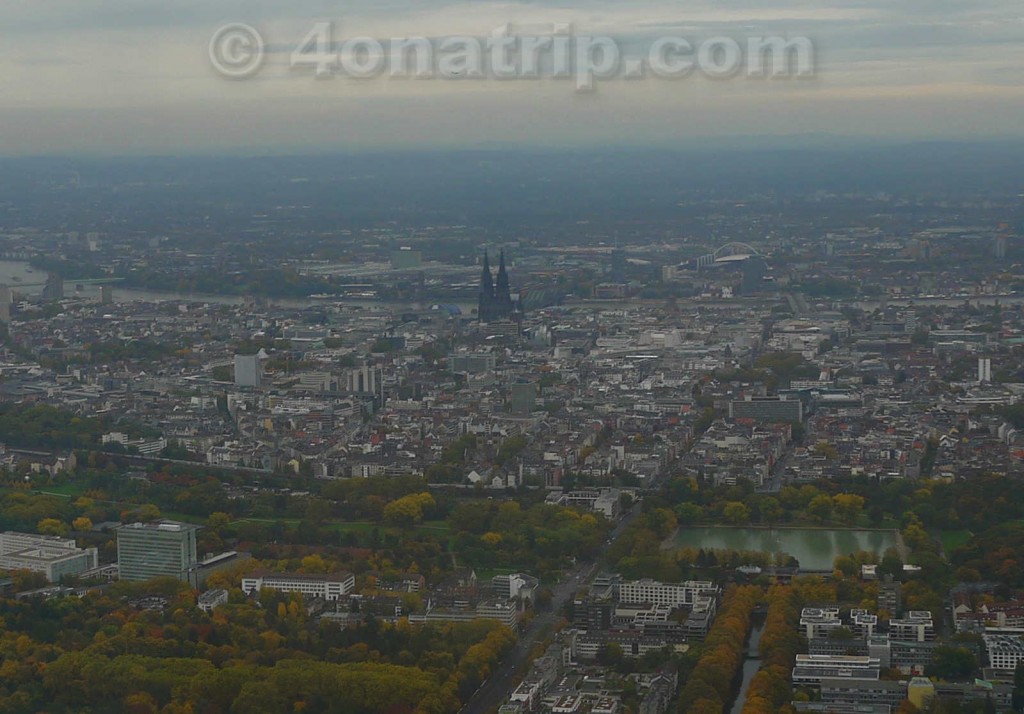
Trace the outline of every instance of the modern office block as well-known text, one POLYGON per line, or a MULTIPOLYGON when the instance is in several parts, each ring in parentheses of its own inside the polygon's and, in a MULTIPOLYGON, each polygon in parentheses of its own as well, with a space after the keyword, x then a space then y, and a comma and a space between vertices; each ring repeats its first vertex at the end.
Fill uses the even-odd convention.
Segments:
POLYGON ((261 354, 251 355, 244 355, 236 354, 234 358, 234 380, 236 386, 257 388, 261 386, 263 381, 261 354))
POLYGON ((198 565, 196 541, 198 526, 170 521, 160 521, 153 523, 135 523, 122 526, 117 529, 117 549, 121 580, 142 581, 157 577, 173 577, 188 581, 192 570, 198 565))
POLYGON ((97 548, 79 549, 74 540, 68 540, 57 537, 22 533, 8 531, 0 535, 0 570, 27 570, 44 574, 50 582, 59 582, 62 577, 76 575, 99 566, 97 548))
POLYGON ((778 423, 803 422, 803 403, 798 399, 790 399, 785 396, 763 397, 756 397, 748 396, 747 399, 729 402, 729 419, 748 419, 761 423, 778 423))

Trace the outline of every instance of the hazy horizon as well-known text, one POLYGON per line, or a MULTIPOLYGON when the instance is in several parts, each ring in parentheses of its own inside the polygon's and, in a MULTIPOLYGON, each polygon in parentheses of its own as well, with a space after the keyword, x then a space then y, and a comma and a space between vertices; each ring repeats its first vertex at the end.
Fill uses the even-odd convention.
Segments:
POLYGON ((1018 4, 1003 0, 963 3, 916 0, 898 5, 870 0, 830 8, 802 0, 701 2, 685 8, 658 0, 627 5, 583 0, 564 2, 332 2, 327 0, 284 4, 267 0, 174 3, 163 7, 131 0, 53 0, 47 3, 13 1, 0 6, 3 105, 0 109, 0 155, 278 154, 341 151, 477 148, 498 145, 521 147, 653 147, 742 144, 751 136, 768 143, 812 135, 840 142, 1024 139, 1019 119, 1024 109, 1024 22, 1018 4), (288 55, 318 21, 334 21, 336 42, 355 37, 485 37, 506 23, 525 29, 569 25, 574 33, 612 36, 627 51, 668 35, 699 41, 713 36, 809 38, 815 46, 816 75, 808 78, 715 80, 696 75, 679 80, 611 78, 586 95, 560 80, 467 81, 334 78, 322 81, 288 67, 288 55), (212 69, 208 50, 212 36, 227 22, 256 26, 268 43, 264 70, 245 81, 227 81, 212 69))

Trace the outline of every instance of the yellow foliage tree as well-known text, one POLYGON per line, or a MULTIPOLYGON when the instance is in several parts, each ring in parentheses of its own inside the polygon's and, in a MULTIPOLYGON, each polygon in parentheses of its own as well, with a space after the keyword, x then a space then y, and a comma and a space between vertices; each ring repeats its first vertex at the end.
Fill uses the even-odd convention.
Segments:
POLYGON ((83 516, 74 519, 72 523, 72 528, 77 531, 87 531, 92 530, 93 524, 90 518, 83 516))

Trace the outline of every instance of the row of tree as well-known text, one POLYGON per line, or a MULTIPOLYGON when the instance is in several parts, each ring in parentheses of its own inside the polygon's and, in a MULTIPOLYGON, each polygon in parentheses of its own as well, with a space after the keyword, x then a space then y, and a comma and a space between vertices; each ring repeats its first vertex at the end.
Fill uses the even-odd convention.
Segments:
POLYGON ((745 585, 732 587, 725 596, 721 610, 703 645, 701 656, 679 696, 678 707, 679 714, 722 714, 734 695, 735 683, 744 663, 746 642, 751 628, 752 615, 764 592, 756 586, 745 585))
POLYGON ((786 714, 793 711, 791 705, 792 696, 791 675, 796 656, 802 649, 799 627, 801 603, 797 592, 792 588, 776 584, 768 592, 768 612, 759 645, 761 665, 751 682, 741 714, 786 714))

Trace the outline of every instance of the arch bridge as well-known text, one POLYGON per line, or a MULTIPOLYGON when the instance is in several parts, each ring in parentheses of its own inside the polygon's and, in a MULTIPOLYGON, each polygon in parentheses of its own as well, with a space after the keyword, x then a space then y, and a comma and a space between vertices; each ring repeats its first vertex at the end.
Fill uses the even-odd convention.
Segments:
POLYGON ((730 242, 721 246, 712 253, 700 257, 695 261, 698 269, 718 264, 741 262, 753 257, 763 257, 761 253, 755 248, 747 243, 739 242, 730 242))

